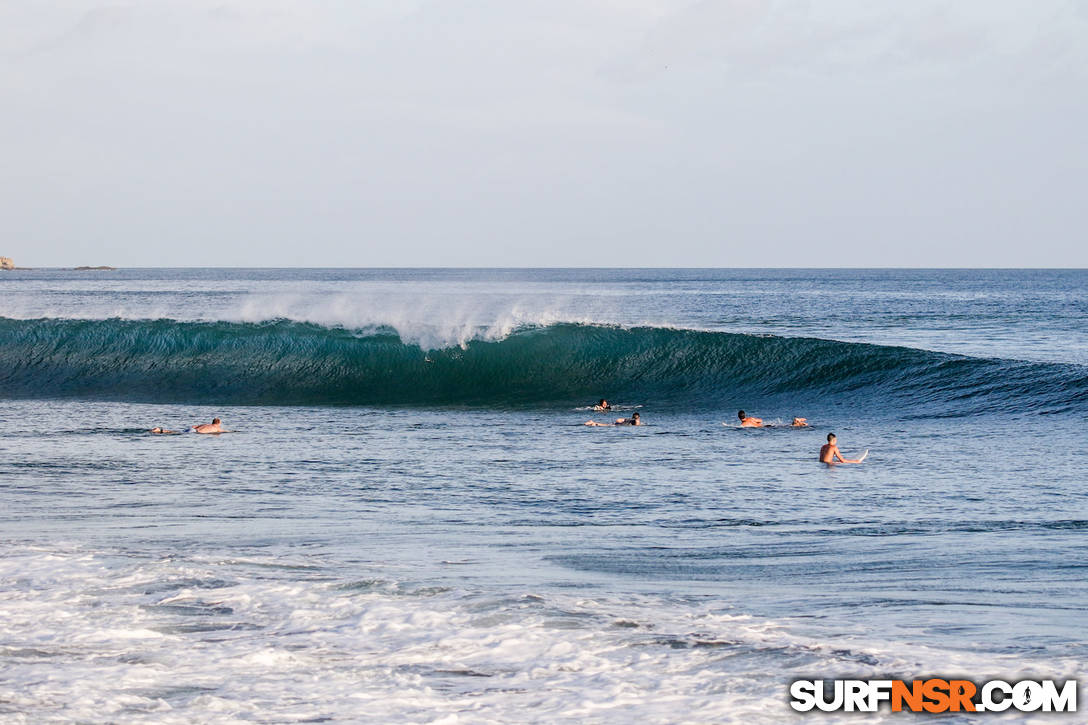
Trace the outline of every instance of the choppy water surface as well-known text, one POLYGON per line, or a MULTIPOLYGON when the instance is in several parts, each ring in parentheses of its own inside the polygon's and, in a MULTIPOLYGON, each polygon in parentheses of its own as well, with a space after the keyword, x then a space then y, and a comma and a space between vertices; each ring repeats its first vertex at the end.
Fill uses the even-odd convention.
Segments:
POLYGON ((1084 478, 1088 275, 1082 272, 530 271, 328 271, 150 270, 114 273, 18 272, 0 277, 0 719, 19 721, 352 721, 573 722, 779 721, 787 716, 786 687, 796 677, 932 675, 1084 677, 1088 503, 1084 478), (645 417, 642 428, 585 428, 586 405, 602 395, 645 417), (848 455, 871 449, 864 466, 828 468, 813 461, 831 429, 848 455), (740 406, 773 422, 807 414, 812 429, 741 430, 732 424, 740 406), (215 437, 147 435, 152 425, 180 428, 215 416, 237 433, 215 437))

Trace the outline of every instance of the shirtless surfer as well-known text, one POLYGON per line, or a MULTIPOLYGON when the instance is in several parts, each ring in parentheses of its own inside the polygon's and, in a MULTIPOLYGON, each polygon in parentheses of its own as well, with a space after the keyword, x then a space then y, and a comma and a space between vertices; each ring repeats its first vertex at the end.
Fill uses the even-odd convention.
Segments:
POLYGON ((155 427, 148 432, 154 434, 179 434, 179 431, 172 430, 166 429, 159 427, 155 427))
POLYGON ((612 407, 607 400, 602 398, 597 404, 593 406, 593 410, 598 411, 611 411, 612 407))
MULTIPOLYGON (((752 416, 748 416, 743 409, 737 412, 741 427, 775 427, 770 425, 765 426, 763 419, 752 416)), ((807 419, 802 417, 793 417, 790 427, 808 427, 807 419)))
POLYGON ((614 423, 602 423, 594 421, 588 421, 583 425, 597 427, 622 426, 630 425, 631 426, 638 426, 642 425, 640 419, 640 414, 636 412, 629 418, 622 418, 616 419, 614 423))
POLYGON ((740 420, 740 425, 743 427, 763 427, 763 419, 747 415, 743 409, 738 412, 738 417, 740 420))
POLYGON ((210 424, 202 424, 196 425, 191 428, 192 432, 200 434, 216 434, 224 432, 219 418, 214 418, 210 424))
POLYGON ((834 433, 827 434, 827 443, 821 447, 819 461, 826 464, 832 465, 836 463, 836 460, 841 463, 857 464, 862 462, 867 455, 868 451, 860 458, 851 460, 843 457, 837 446, 837 439, 834 433))

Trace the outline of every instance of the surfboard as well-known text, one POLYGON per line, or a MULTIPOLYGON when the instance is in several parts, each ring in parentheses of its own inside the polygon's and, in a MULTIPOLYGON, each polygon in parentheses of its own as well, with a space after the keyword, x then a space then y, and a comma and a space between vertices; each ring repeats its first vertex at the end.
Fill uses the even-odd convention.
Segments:
POLYGON ((865 451, 858 460, 859 463, 864 461, 868 455, 869 453, 869 449, 866 449, 865 451))

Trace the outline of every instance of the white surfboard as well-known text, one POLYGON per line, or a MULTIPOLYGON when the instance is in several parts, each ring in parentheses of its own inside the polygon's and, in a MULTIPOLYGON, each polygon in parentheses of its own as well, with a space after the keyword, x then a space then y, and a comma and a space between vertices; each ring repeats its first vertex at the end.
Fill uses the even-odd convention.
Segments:
POLYGON ((868 448, 865 451, 858 460, 859 463, 865 460, 869 453, 869 452, 868 448))

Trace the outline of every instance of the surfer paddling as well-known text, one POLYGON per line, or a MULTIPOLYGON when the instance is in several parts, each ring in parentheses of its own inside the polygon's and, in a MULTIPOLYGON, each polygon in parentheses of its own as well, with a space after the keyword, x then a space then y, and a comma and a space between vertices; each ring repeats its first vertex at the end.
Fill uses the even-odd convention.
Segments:
POLYGON ((211 423, 199 424, 188 428, 183 431, 178 431, 157 427, 150 430, 149 433, 154 434, 174 434, 187 433, 210 434, 216 434, 228 432, 223 429, 219 418, 214 418, 211 423))
POLYGON ((827 434, 827 443, 821 447, 819 459, 821 463, 832 465, 837 462, 841 463, 858 464, 863 462, 868 453, 868 450, 858 459, 845 459, 839 450, 836 443, 837 439, 834 433, 827 434))
POLYGON ((221 425, 221 420, 217 417, 209 424, 202 424, 196 425, 191 428, 192 432, 200 434, 216 434, 224 432, 221 425))
POLYGON ((593 406, 593 411, 611 411, 612 407, 607 400, 602 398, 597 404, 593 406))
POLYGON ((625 426, 627 425, 634 426, 641 426, 640 414, 636 412, 629 418, 621 418, 617 419, 612 423, 602 423, 595 421, 588 421, 583 425, 594 427, 625 426))
MULTIPOLYGON (((769 425, 766 426, 761 418, 749 416, 742 410, 737 412, 741 427, 774 427, 769 425)), ((802 417, 794 417, 790 425, 792 427, 808 427, 807 419, 802 417)))
POLYGON ((738 417, 740 420, 740 425, 743 427, 763 427, 764 424, 762 419, 752 416, 747 415, 743 409, 738 412, 738 417))

